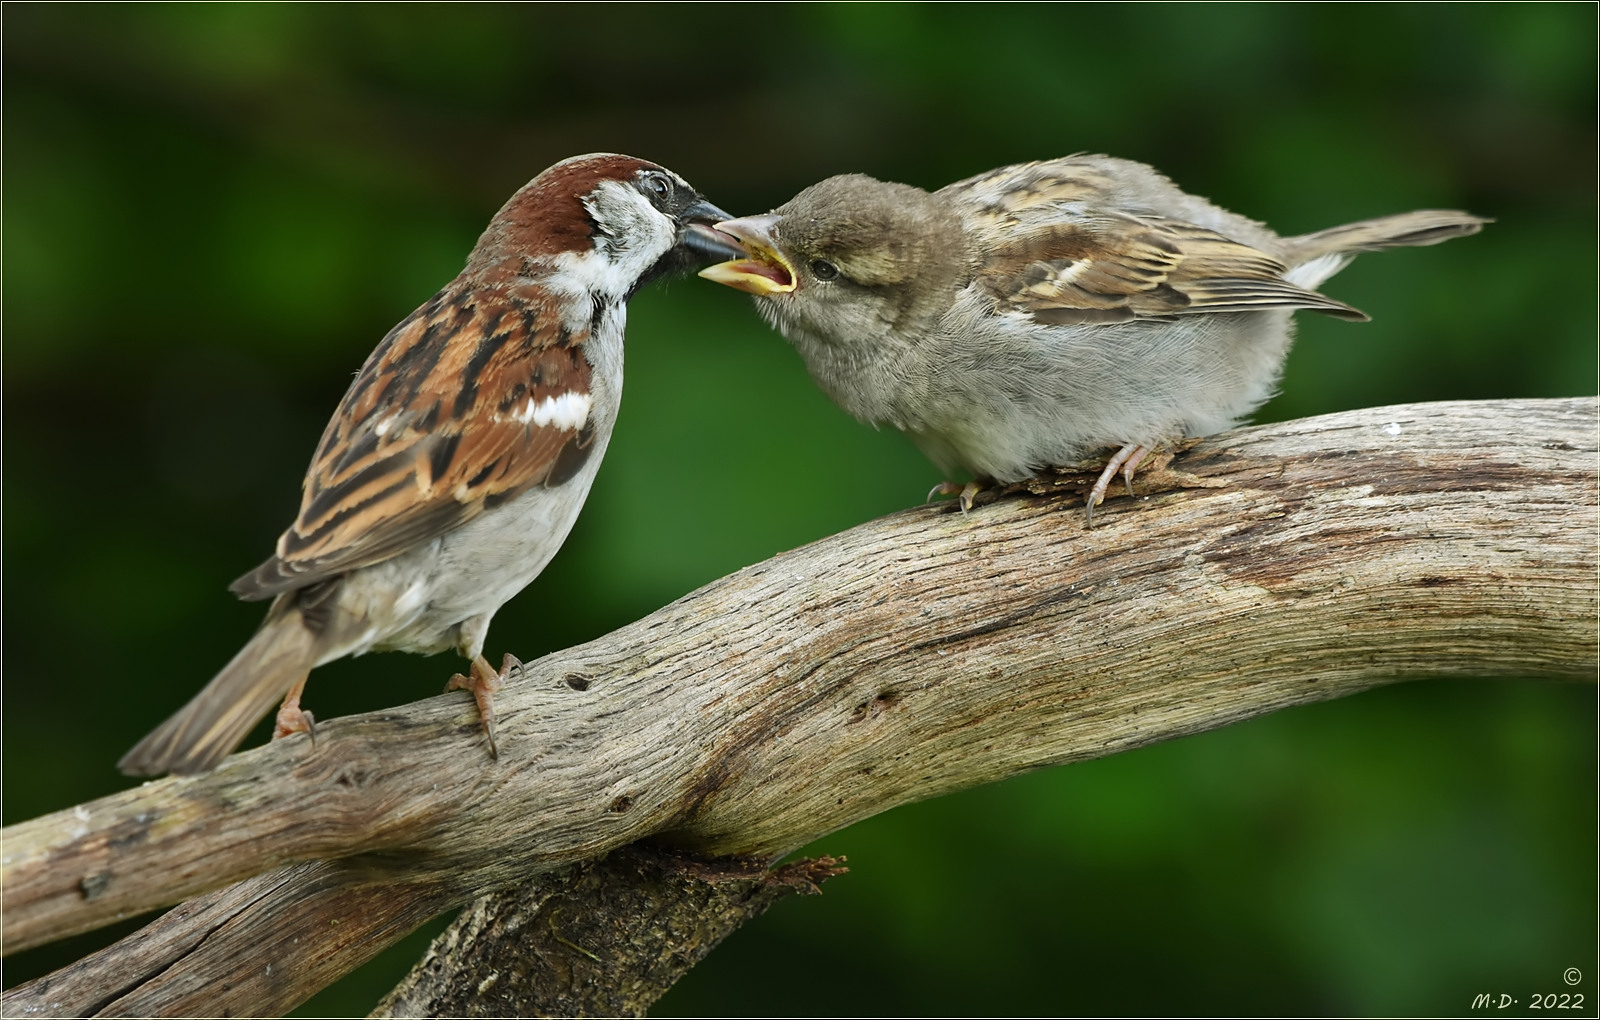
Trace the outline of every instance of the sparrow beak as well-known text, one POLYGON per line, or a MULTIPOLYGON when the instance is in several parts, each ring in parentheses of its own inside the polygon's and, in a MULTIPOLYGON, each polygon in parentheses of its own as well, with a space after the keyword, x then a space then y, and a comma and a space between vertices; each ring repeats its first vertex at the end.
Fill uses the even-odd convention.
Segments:
POLYGON ((686 225, 679 245, 703 263, 742 257, 744 252, 735 238, 714 229, 713 224, 732 219, 731 215, 703 199, 689 206, 679 214, 679 221, 686 225))
POLYGON ((679 213, 679 218, 686 223, 696 223, 710 225, 732 219, 732 216, 704 199, 699 199, 679 213))
POLYGON ((723 233, 708 225, 700 223, 693 223, 688 226, 680 243, 681 247, 691 253, 702 263, 744 257, 744 251, 733 237, 723 233))
POLYGON ((792 266, 778 251, 772 235, 773 229, 782 217, 770 213, 765 215, 726 220, 716 224, 716 231, 737 240, 742 247, 737 258, 707 267, 698 274, 703 278, 760 296, 768 296, 795 291, 797 278, 792 266))

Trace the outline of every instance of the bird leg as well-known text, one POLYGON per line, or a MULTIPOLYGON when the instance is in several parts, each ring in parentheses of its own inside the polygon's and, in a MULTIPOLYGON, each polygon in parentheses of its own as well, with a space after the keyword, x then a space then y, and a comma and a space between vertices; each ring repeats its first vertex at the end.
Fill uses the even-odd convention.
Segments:
POLYGON ((1094 507, 1103 501, 1110 483, 1120 469, 1130 495, 1133 496, 1132 479, 1138 466, 1154 449, 1154 445, 1130 443, 1124 446, 1112 456, 1089 494, 1086 504, 1086 526, 1092 527, 1094 507))
POLYGON ((483 729, 488 740, 491 757, 497 759, 498 751, 494 729, 495 715, 492 700, 493 694, 499 690, 514 671, 521 671, 523 663, 508 652, 504 657, 501 670, 497 673, 480 652, 473 658, 470 670, 470 677, 459 674, 454 675, 447 684, 446 692, 459 689, 469 691, 473 696, 477 704, 483 729))
POLYGON ((953 495, 957 496, 961 509, 964 514, 970 510, 973 505, 975 497, 984 488, 976 479, 962 486, 950 481, 944 481, 930 490, 924 502, 930 501, 936 496, 942 496, 953 495))
POLYGON ((301 732, 308 734, 314 742, 314 717, 312 713, 301 708, 300 701, 309 673, 301 676, 286 695, 277 712, 272 740, 276 740, 301 732))

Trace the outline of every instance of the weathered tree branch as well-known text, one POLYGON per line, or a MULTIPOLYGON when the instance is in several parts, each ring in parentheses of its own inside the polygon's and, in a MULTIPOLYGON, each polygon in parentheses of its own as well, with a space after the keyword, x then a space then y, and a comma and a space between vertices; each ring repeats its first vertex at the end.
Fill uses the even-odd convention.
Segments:
POLYGON ((1596 403, 1590 399, 1414 405, 1341 414, 1214 436, 1144 482, 1155 494, 1109 502, 1086 532, 1080 499, 1048 494, 1003 499, 964 516, 944 505, 904 511, 735 573, 597 641, 542 658, 500 696, 502 758, 485 759, 470 701, 461 694, 320 725, 315 746, 299 737, 236 756, 208 776, 164 780, 5 830, 3 935, 9 953, 304 860, 201 901, 105 952, 68 970, 6 994, 6 1012, 69 1003, 109 1006, 107 988, 131 990, 113 1011, 155 1011, 139 994, 189 982, 162 1010, 215 1013, 217 981, 266 961, 279 973, 250 1009, 286 1008, 316 989, 300 972, 345 971, 429 915, 542 870, 588 859, 648 836, 704 855, 768 858, 886 808, 1060 762, 1082 760, 1395 680, 1427 676, 1595 676, 1596 403), (306 938, 308 919, 357 908, 337 947, 306 938))
POLYGON ((834 859, 803 860, 770 872, 763 862, 707 864, 629 847, 596 861, 566 866, 510 890, 478 900, 438 939, 423 960, 374 1012, 372 1017, 641 1016, 655 1000, 729 934, 787 894, 815 892, 820 882, 844 870, 834 859))

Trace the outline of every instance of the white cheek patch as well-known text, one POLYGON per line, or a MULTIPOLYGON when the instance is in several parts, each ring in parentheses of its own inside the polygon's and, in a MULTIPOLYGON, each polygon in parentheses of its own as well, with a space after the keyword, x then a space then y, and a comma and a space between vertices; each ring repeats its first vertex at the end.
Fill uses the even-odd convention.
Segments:
POLYGON ((641 276, 674 246, 676 229, 672 221, 631 186, 617 181, 603 181, 583 202, 604 233, 594 254, 583 258, 584 265, 572 269, 587 277, 590 290, 616 298, 624 297, 641 276))
POLYGON ((537 261, 546 272, 535 275, 538 283, 560 299, 562 323, 570 332, 586 332, 597 307, 622 303, 644 275, 677 243, 675 222, 655 208, 635 188, 618 181, 602 181, 582 202, 598 226, 591 250, 569 251, 541 257, 537 261))

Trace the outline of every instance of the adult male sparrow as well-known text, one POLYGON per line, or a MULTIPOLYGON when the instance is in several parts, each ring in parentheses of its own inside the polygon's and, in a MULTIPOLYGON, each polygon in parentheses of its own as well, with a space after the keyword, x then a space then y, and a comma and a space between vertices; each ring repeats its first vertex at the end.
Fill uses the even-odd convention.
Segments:
MULTIPOLYGON (((1150 166, 1105 156, 1078 155, 996 169, 932 192, 854 174, 825 179, 768 214, 717 224, 746 248, 746 257, 706 268, 700 275, 756 295, 759 312, 799 350, 815 380, 841 407, 864 422, 889 425, 907 434, 947 476, 961 468, 981 479, 1007 484, 1085 458, 1098 449, 1116 448, 1087 501, 1089 518, 1119 469, 1129 484, 1140 461, 1162 440, 1209 434, 1232 426, 1272 396, 1292 337, 1291 312, 1302 307, 1357 321, 1366 315, 1315 290, 1360 252, 1431 244, 1477 232, 1486 219, 1455 211, 1414 211, 1290 237, 1182 191, 1150 166)), ((943 486, 968 510, 979 483, 943 486)))
POLYGON ((202 691, 122 758, 126 774, 194 773, 212 768, 281 697, 279 732, 310 728, 298 699, 309 669, 339 657, 385 648, 430 653, 453 647, 471 662, 471 680, 457 675, 452 684, 474 691, 493 752, 491 693, 516 662, 510 655, 498 675, 481 653, 493 613, 541 572, 565 540, 585 500, 612 433, 621 395, 626 302, 641 285, 655 277, 739 253, 705 225, 730 218, 668 169, 626 155, 592 154, 558 162, 515 193, 490 222, 456 278, 390 331, 363 365, 323 434, 304 483, 300 515, 278 541, 275 555, 230 586, 244 600, 274 600, 259 631, 202 691))

